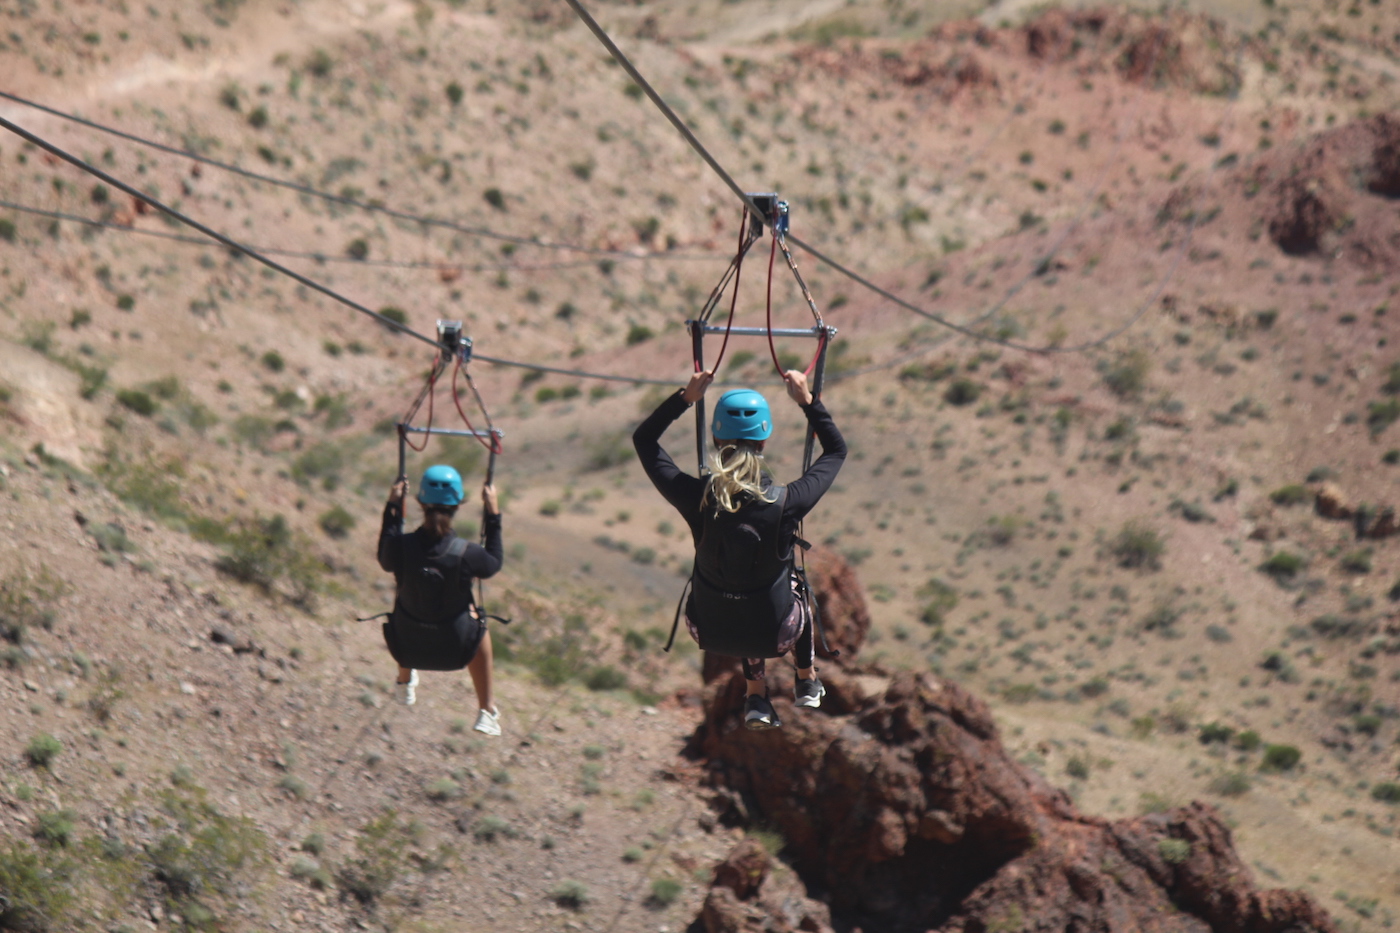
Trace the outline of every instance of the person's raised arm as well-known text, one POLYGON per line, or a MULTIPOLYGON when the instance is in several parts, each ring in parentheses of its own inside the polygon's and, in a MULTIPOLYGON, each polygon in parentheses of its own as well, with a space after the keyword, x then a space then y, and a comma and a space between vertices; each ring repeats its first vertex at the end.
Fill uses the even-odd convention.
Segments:
POLYGON ((789 395, 801 408, 822 449, 822 454, 800 478, 787 485, 788 493, 785 508, 786 513, 793 518, 802 518, 831 486, 846 457, 847 449, 844 439, 822 402, 814 398, 807 384, 805 374, 797 370, 790 370, 783 375, 789 395))
POLYGON ((634 447, 645 472, 654 485, 671 504, 687 516, 697 508, 704 488, 703 481, 683 472, 661 446, 660 437, 688 408, 702 397, 713 378, 713 372, 700 372, 692 375, 685 388, 667 397, 658 407, 633 433, 634 447))
POLYGON ((503 546, 502 521, 496 488, 491 484, 484 484, 481 491, 483 510, 482 526, 484 534, 484 545, 477 547, 469 547, 464 564, 463 571, 471 576, 483 579, 491 577, 498 572, 503 564, 503 546))
POLYGON ((382 569, 388 572, 396 572, 398 564, 398 542, 403 532, 404 506, 408 483, 407 479, 399 478, 392 486, 385 505, 377 551, 378 561, 382 569))

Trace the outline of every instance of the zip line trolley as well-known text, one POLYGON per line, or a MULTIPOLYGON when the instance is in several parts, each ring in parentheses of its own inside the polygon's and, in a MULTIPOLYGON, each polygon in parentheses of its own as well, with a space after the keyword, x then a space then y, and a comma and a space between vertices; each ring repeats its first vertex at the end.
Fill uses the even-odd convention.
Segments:
MULTIPOLYGON (((712 368, 717 373, 731 335, 766 337, 774 367, 780 376, 785 372, 779 361, 774 343, 774 337, 808 337, 817 339, 817 349, 804 371, 812 377, 811 389, 814 400, 821 398, 828 348, 838 329, 825 324, 809 289, 796 265, 786 240, 790 219, 789 204, 775 193, 749 193, 740 226, 738 251, 697 317, 685 323, 691 338, 694 373, 704 371, 704 337, 709 334, 725 335, 712 368), (765 224, 771 240, 766 293, 767 318, 765 327, 735 327, 733 323, 737 304, 740 274, 746 253, 765 234, 765 224), (774 261, 778 251, 782 252, 814 320, 811 328, 773 328, 772 323, 772 294, 774 261), (727 323, 723 326, 711 322, 711 318, 732 278, 734 288, 727 323)), ((705 476, 708 435, 704 401, 702 397, 696 404, 696 438, 699 475, 705 476)), ((815 436, 809 428, 805 439, 803 472, 811 466, 815 436)))
POLYGON ((434 362, 424 386, 401 421, 395 424, 398 437, 398 481, 407 479, 406 460, 408 448, 418 452, 424 451, 431 435, 475 438, 488 450, 486 484, 492 483, 498 455, 502 452, 503 432, 492 424, 489 413, 468 369, 472 354, 473 340, 462 333, 462 322, 439 319, 437 323, 437 336, 441 350, 434 362), (452 365, 451 388, 452 400, 466 428, 433 427, 434 400, 437 382, 445 373, 448 365, 452 365), (475 428, 462 407, 458 385, 459 374, 463 377, 486 423, 486 428, 475 428), (426 426, 416 426, 412 422, 426 399, 428 407, 426 426), (423 435, 422 443, 414 444, 409 435, 423 435))

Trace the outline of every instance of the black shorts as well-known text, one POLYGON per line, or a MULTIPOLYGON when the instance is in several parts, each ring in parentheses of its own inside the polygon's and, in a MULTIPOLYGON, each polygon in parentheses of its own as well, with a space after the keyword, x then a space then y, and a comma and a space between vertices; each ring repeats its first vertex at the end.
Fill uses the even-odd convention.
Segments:
POLYGON ((485 625, 474 609, 463 613, 451 622, 440 624, 425 624, 411 618, 404 613, 394 613, 382 627, 386 644, 392 656, 401 667, 433 671, 455 671, 464 669, 475 656, 485 631, 485 625))

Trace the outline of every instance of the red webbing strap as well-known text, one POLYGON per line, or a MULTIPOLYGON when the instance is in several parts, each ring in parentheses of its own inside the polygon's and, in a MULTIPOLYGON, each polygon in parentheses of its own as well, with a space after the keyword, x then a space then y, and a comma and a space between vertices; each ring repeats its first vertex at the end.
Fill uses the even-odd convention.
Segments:
MULTIPOLYGON (((742 263, 746 251, 746 239, 749 211, 745 208, 741 221, 738 248, 734 264, 734 284, 729 313, 723 340, 717 356, 714 362, 712 372, 718 374, 720 364, 725 353, 736 311, 740 282, 742 263)), ((701 372, 702 362, 696 357, 693 362, 695 372, 701 372)))

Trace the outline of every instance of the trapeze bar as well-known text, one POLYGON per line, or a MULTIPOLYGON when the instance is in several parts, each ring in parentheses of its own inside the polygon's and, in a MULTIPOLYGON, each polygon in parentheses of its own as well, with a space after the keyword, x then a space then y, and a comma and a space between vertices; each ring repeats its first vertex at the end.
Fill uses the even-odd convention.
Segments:
POLYGON ((469 430, 438 428, 427 428, 408 426, 400 426, 405 433, 467 437, 485 438, 494 436, 503 437, 503 432, 498 429, 489 429, 485 430, 479 429, 469 430))

